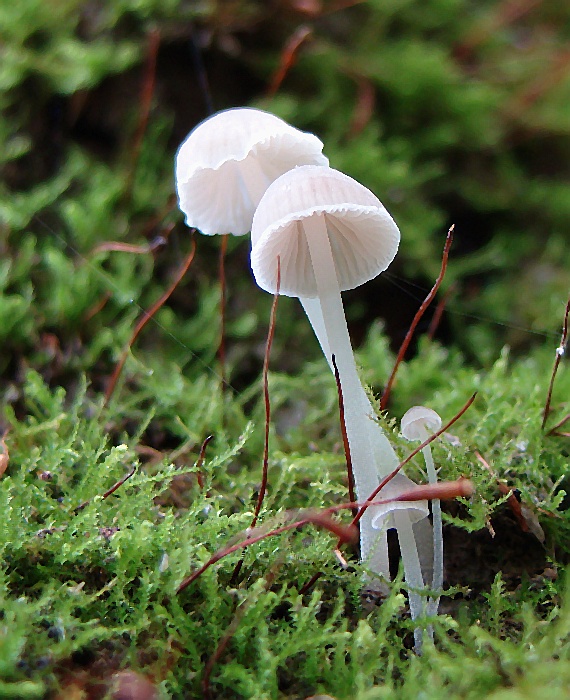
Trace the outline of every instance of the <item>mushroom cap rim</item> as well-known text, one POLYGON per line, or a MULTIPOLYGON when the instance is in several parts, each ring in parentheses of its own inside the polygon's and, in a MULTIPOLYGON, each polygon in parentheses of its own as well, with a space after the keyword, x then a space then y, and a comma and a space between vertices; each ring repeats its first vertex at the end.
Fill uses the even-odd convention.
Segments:
MULTIPOLYGON (((298 132, 298 134, 293 133, 293 131, 285 130, 281 133, 270 134, 252 144, 249 149, 239 154, 227 156, 212 164, 206 164, 198 162, 195 166, 184 173, 184 179, 180 179, 176 176, 177 183, 183 184, 187 184, 196 173, 204 171, 217 171, 226 164, 231 162, 238 163, 243 162, 252 157, 257 157, 261 151, 269 151, 275 141, 290 139, 299 141, 303 140, 311 144, 316 147, 315 152, 320 151, 322 162, 318 164, 324 167, 328 167, 328 158, 322 153, 323 143, 316 135, 309 132, 304 132, 294 127, 287 125, 290 129, 298 132)), ((187 138, 179 147, 175 156, 175 163, 178 164, 180 154, 186 146, 189 138, 194 133, 194 129, 187 138)))
MULTIPOLYGON (((276 232, 296 222, 301 222, 316 214, 327 214, 333 217, 338 214, 347 213, 355 214, 359 216, 366 215, 385 218, 386 211, 376 206, 364 205, 357 205, 349 203, 342 203, 338 204, 316 205, 283 217, 266 228, 261 235, 252 245, 251 254, 252 265, 258 286, 269 293, 274 294, 276 290, 261 280, 256 272, 257 267, 261 270, 262 266, 253 262, 259 258, 256 254, 276 232)), ((343 285, 340 291, 348 291, 356 288, 376 277, 387 269, 397 253, 398 245, 395 245, 392 257, 376 268, 374 275, 361 276, 349 285, 343 285)), ((304 296, 313 297, 319 296, 315 294, 299 294, 290 289, 281 286, 280 295, 294 297, 304 296)))

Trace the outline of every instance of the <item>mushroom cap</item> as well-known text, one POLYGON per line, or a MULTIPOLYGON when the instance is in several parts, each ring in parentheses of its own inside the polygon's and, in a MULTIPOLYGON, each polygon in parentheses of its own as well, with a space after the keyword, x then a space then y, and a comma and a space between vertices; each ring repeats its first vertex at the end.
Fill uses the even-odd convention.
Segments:
MULTIPOLYGON (((382 505, 373 507, 372 527, 379 529, 383 527, 390 529, 396 527, 394 520, 393 515, 396 510, 406 511, 411 522, 414 523, 421 520, 429 515, 429 508, 426 500, 419 501, 395 501, 382 505)), ((375 500, 381 500, 395 498, 405 491, 409 490, 417 485, 411 479, 401 472, 399 472, 386 484, 375 500)))
POLYGON ((219 112, 197 125, 182 144, 176 154, 175 177, 180 209, 185 213, 187 226, 198 228, 203 234, 230 233, 242 235, 250 231, 254 212, 261 194, 273 180, 297 165, 311 164, 328 165, 328 160, 322 153, 323 144, 316 136, 296 129, 274 115, 260 110, 248 108, 236 108, 219 112), (249 176, 263 181, 259 197, 253 196, 246 188, 244 178, 249 176))
POLYGON ((436 432, 442 427, 442 418, 433 410, 423 406, 414 406, 405 413, 401 420, 401 433, 404 438, 411 441, 425 439, 426 432, 436 432))
POLYGON ((251 266, 258 285, 270 293, 275 293, 277 284, 277 257, 280 256, 280 293, 287 296, 304 297, 317 297, 317 287, 303 221, 313 216, 324 215, 334 260, 340 291, 354 288, 375 277, 387 268, 396 255, 400 238, 399 229, 378 198, 368 189, 350 177, 330 167, 307 165, 295 168, 274 181, 262 198, 253 218, 251 266))

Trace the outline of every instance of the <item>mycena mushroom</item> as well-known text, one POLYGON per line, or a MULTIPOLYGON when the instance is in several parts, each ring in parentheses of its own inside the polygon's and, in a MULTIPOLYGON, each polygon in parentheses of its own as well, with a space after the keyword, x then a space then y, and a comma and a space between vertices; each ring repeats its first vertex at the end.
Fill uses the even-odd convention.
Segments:
MULTIPOLYGON (((353 179, 329 167, 301 166, 283 175, 268 188, 255 213, 252 228, 252 269, 258 285, 272 294, 277 291, 277 258, 280 258, 280 294, 304 298, 310 319, 314 314, 316 332, 330 364, 334 353, 344 398, 346 426, 358 499, 365 500, 379 484, 380 478, 391 472, 399 461, 383 431, 372 419, 373 412, 357 374, 340 293, 364 283, 386 269, 396 254, 400 236, 396 224, 374 194, 353 179)), ((410 513, 417 519, 427 516, 427 505, 421 503, 409 508, 393 510, 390 515, 398 532, 407 580, 413 588, 423 588, 423 582, 410 513)), ((387 557, 376 554, 378 533, 374 531, 373 520, 379 525, 388 516, 385 510, 372 507, 367 510, 361 522, 361 555, 365 561, 371 554, 383 568, 377 572, 387 575, 387 557)), ((415 596, 411 596, 414 618, 422 612, 415 596)), ((379 544, 384 550, 385 541, 379 544)))
MULTIPOLYGON (((442 422, 441 417, 432 409, 422 406, 414 406, 405 413, 401 420, 401 433, 404 438, 411 441, 425 441, 431 433, 435 433, 441 428, 442 422)), ((439 499, 433 499, 432 504, 433 530, 433 563, 434 569, 432 587, 437 594, 441 591, 443 584, 443 542, 441 507, 439 499)), ((429 483, 437 483, 437 474, 434 464, 430 445, 428 444, 421 450, 424 456, 429 483)), ((436 614, 440 598, 436 596, 430 603, 428 610, 428 614, 436 614)))
MULTIPOLYGON (((250 231, 254 212, 264 192, 274 179, 297 165, 309 164, 328 165, 328 160, 322 153, 323 144, 316 136, 296 129, 274 115, 260 110, 248 108, 236 108, 219 112, 197 125, 190 133, 177 152, 175 164, 175 179, 180 208, 185 215, 187 225, 195 228, 207 235, 224 234, 220 258, 222 339, 224 334, 223 326, 225 289, 223 269, 227 234, 243 235, 250 231)), ((225 375, 222 344, 220 350, 222 381, 225 375)))
POLYGON ((254 212, 265 191, 272 181, 295 166, 308 164, 327 165, 329 160, 322 154, 323 144, 316 136, 296 129, 274 115, 260 110, 248 108, 236 108, 219 112, 197 125, 190 133, 177 152, 175 167, 176 186, 180 208, 186 216, 186 223, 207 235, 228 233, 243 235, 250 231, 254 212))

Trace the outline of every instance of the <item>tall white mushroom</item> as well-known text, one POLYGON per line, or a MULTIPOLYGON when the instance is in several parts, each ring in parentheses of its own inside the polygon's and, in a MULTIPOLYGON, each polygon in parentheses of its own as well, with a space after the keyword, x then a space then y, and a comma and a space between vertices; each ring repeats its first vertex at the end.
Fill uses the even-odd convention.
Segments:
MULTIPOLYGON (((385 434, 372 419, 373 411, 357 374, 344 313, 340 292, 360 285, 386 269, 396 254, 400 236, 396 224, 374 194, 350 177, 328 167, 302 166, 284 174, 269 187, 256 210, 252 226, 252 269, 258 285, 270 293, 277 292, 277 257, 280 257, 280 294, 302 298, 309 317, 315 319, 315 330, 329 362, 334 353, 339 373, 345 408, 345 420, 352 461, 357 497, 364 500, 378 487, 381 478, 393 471, 399 461, 385 434)), ((389 519, 389 524, 397 528, 407 581, 412 588, 422 589, 423 579, 412 527, 413 521, 427 516, 427 503, 399 504, 392 510, 376 507, 369 508, 361 520, 361 555, 364 560, 370 558, 376 572, 389 576, 384 536, 374 531, 389 519)), ((410 597, 412 613, 415 618, 423 611, 420 597, 412 592, 410 597)), ((398 488, 398 483, 392 483, 385 493, 398 488)), ((399 481, 407 479, 401 474, 399 481)))
POLYGON ((308 164, 327 165, 329 160, 322 154, 323 144, 315 135, 297 130, 275 115, 253 108, 236 108, 219 112, 200 123, 192 130, 177 152, 175 166, 176 186, 180 208, 185 215, 187 225, 209 235, 231 233, 235 235, 243 235, 250 231, 254 212, 267 187, 278 177, 295 166, 308 164))
POLYGON ((187 225, 196 228, 206 235, 224 234, 220 256, 221 284, 221 337, 220 354, 222 382, 225 377, 223 348, 225 283, 223 271, 227 234, 243 235, 250 231, 254 212, 263 194, 272 181, 295 166, 307 164, 328 165, 328 160, 322 153, 323 144, 315 135, 297 130, 273 114, 250 108, 235 108, 219 112, 197 125, 190 133, 178 150, 175 162, 175 179, 180 208, 185 215, 187 225))

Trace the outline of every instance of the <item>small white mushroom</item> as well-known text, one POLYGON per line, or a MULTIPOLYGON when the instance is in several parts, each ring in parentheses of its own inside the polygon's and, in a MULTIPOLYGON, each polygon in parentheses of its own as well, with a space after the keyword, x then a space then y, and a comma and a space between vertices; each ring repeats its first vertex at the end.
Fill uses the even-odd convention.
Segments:
POLYGON ((274 115, 260 110, 248 108, 236 108, 219 112, 197 125, 190 133, 177 152, 175 168, 176 186, 180 208, 186 216, 186 224, 208 235, 229 233, 243 235, 250 231, 254 212, 267 187, 278 177, 295 166, 308 164, 327 165, 329 160, 322 154, 323 144, 316 136, 296 129, 274 115))
MULTIPOLYGON (((277 257, 280 259, 280 294, 301 297, 329 364, 334 353, 339 373, 345 408, 345 420, 352 461, 357 497, 363 501, 378 487, 381 478, 393 471, 399 461, 385 434, 372 419, 373 411, 357 374, 340 294, 342 290, 351 289, 374 277, 387 268, 397 251, 400 236, 396 224, 374 194, 353 179, 331 168, 314 166, 302 166, 283 175, 268 188, 255 213, 252 228, 252 269, 258 285, 272 294, 277 291, 277 257)), ((361 555, 365 561, 370 554, 373 571, 388 575, 384 529, 381 535, 377 530, 387 518, 398 529, 407 581, 414 588, 423 588, 423 581, 411 522, 427 515, 427 503, 414 504, 399 504, 393 509, 373 507, 368 509, 361 522, 361 555)), ((407 477, 400 475, 381 495, 387 496, 407 477)), ((422 612, 414 605, 414 618, 422 612)))
MULTIPOLYGON (((414 406, 405 413, 401 421, 401 433, 404 438, 411 441, 425 441, 432 434, 438 431, 442 425, 441 417, 432 409, 422 406, 414 406)), ((433 528, 433 565, 434 569, 432 587, 436 593, 442 591, 443 581, 443 544, 441 506, 439 499, 433 499, 432 504, 433 528)), ((437 474, 434 464, 430 444, 427 444, 422 451, 425 461, 429 483, 437 483, 437 474)), ((428 614, 435 615, 439 604, 439 596, 431 600, 428 606, 428 614)))

